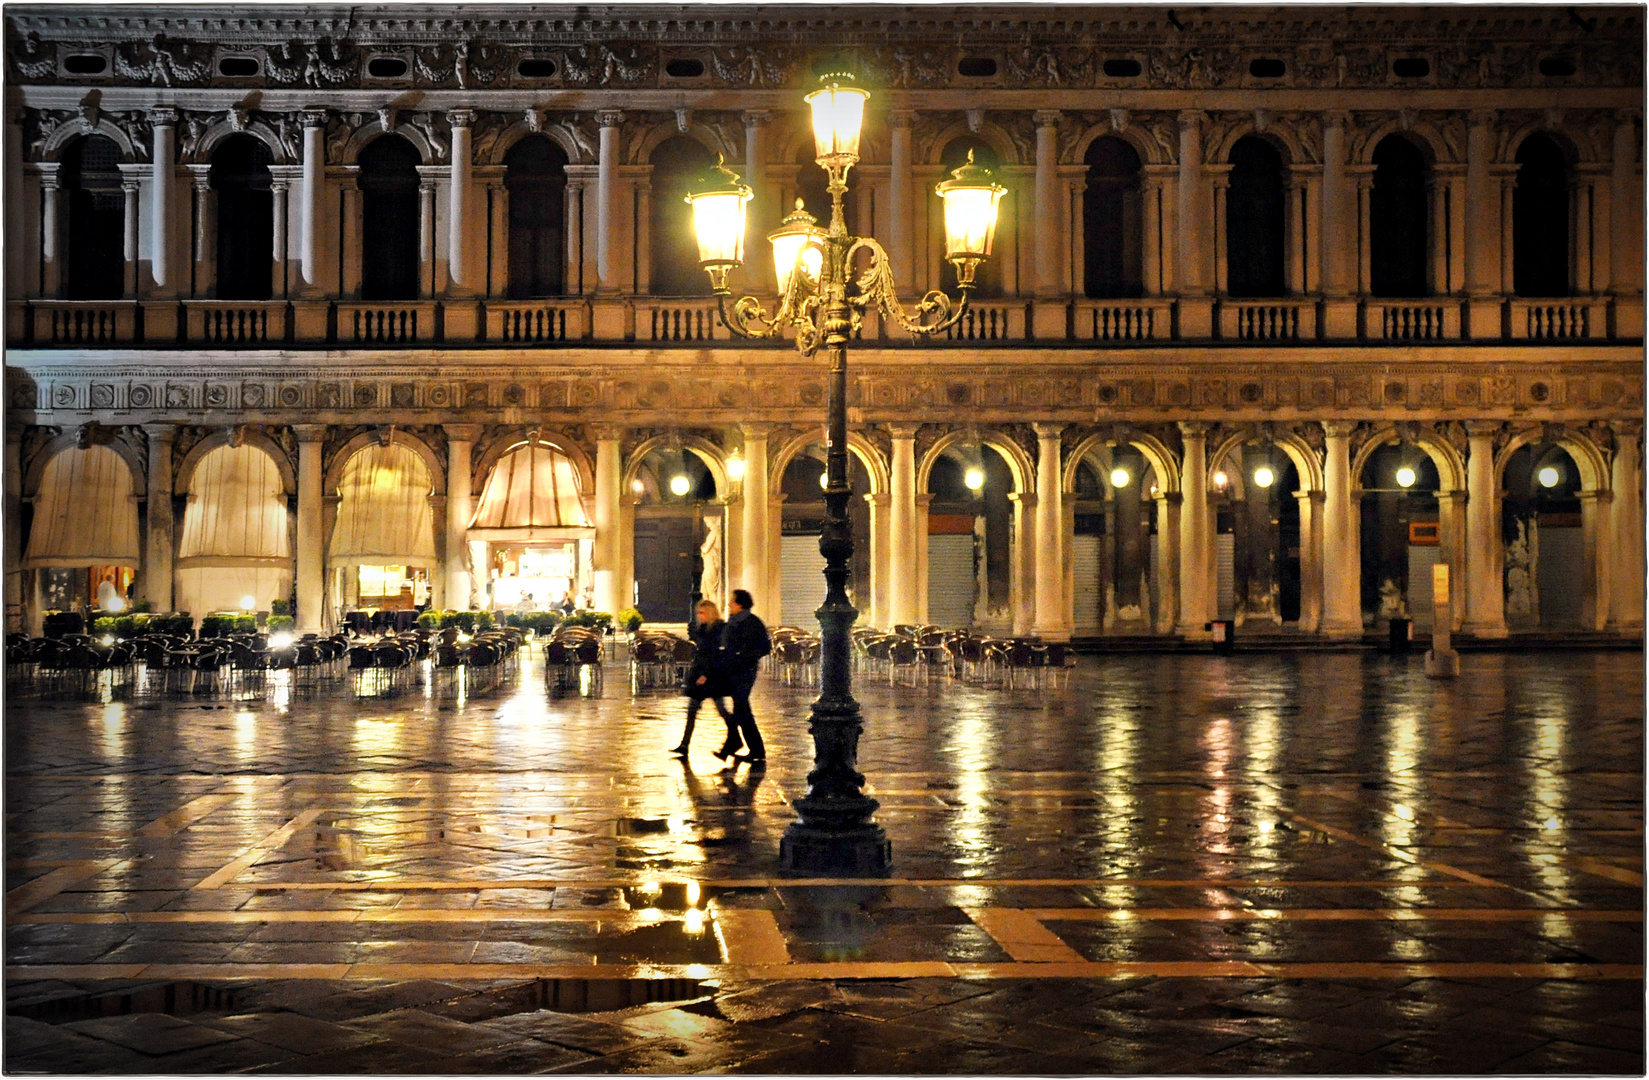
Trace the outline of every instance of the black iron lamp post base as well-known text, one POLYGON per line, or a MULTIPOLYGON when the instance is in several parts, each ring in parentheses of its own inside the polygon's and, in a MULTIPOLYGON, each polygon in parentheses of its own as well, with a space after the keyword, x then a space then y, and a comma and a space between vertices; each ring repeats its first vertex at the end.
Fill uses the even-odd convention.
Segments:
POLYGON ((890 842, 881 826, 871 823, 844 830, 817 827, 797 822, 788 827, 781 841, 779 861, 783 870, 870 877, 886 875, 890 870, 892 859, 890 842))

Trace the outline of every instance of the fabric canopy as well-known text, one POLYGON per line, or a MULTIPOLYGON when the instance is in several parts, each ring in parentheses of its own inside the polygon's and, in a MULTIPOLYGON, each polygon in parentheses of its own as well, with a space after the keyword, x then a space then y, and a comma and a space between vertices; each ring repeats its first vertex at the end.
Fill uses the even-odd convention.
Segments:
POLYGON ((270 611, 272 601, 288 599, 291 591, 293 574, 290 569, 258 565, 224 566, 205 566, 197 565, 176 570, 175 604, 178 610, 201 614, 216 611, 241 611, 243 598, 250 596, 253 600, 253 610, 270 611))
POLYGON ((251 445, 225 446, 214 449, 199 461, 191 481, 179 548, 179 566, 246 566, 261 562, 288 564, 291 558, 287 505, 277 465, 265 451, 251 445))
POLYGON ((436 563, 429 470, 416 452, 395 443, 387 446, 373 445, 356 452, 346 463, 339 487, 340 501, 327 556, 333 565, 383 564, 432 566, 436 563))
POLYGON ((493 469, 471 523, 471 529, 500 530, 546 530, 591 529, 591 522, 583 504, 577 474, 568 455, 546 444, 534 443, 520 446, 503 457, 493 469))
POLYGON ((28 568, 101 566, 114 565, 137 567, 140 563, 138 519, 131 470, 119 454, 106 446, 66 449, 50 459, 44 470, 24 562, 28 568))

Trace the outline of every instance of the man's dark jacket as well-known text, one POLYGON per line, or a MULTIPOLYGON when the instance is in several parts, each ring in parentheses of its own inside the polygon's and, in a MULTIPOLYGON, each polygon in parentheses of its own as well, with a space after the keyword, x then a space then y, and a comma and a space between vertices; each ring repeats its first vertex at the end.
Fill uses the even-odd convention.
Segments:
POLYGON ((719 648, 719 669, 729 677, 754 675, 762 658, 771 651, 771 642, 765 626, 759 618, 749 611, 741 611, 731 614, 722 630, 719 648))

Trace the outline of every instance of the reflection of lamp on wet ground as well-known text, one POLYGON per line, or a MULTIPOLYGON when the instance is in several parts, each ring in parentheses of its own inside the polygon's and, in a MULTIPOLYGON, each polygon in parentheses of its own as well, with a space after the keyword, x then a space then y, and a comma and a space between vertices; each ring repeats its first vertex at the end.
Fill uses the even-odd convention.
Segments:
POLYGON ((1557 486, 1563 478, 1560 470, 1553 466, 1548 465, 1540 469, 1537 474, 1537 479, 1541 486, 1549 489, 1557 486))

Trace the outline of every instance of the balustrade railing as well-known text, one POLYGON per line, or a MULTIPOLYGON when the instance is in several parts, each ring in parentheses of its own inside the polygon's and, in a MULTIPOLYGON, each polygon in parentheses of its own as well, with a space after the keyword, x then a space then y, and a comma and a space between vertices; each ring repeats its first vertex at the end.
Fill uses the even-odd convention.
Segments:
POLYGON ((637 340, 660 342, 679 341, 707 341, 727 338, 731 336, 720 324, 717 304, 713 301, 656 299, 639 298, 636 303, 635 334, 637 340))
POLYGON ((1510 303, 1510 331, 1512 337, 1542 340, 1572 340, 1603 336, 1603 305, 1586 301, 1512 299, 1510 303))
POLYGON ((108 346, 135 342, 138 334, 138 305, 130 302, 64 301, 37 301, 32 304, 34 344, 54 346, 108 346))
POLYGON ((1430 341, 1451 340, 1460 338, 1460 316, 1458 303, 1417 303, 1395 304, 1372 302, 1366 307, 1366 337, 1394 341, 1430 341))
POLYGON ((1310 340, 1316 337, 1316 301, 1295 301, 1225 302, 1220 305, 1218 322, 1220 338, 1225 339, 1251 341, 1287 341, 1310 340))
POLYGON ((1172 334, 1172 300, 1089 300, 1077 300, 1073 307, 1072 335, 1075 340, 1125 343, 1169 339, 1172 334))
POLYGON ((260 347, 282 344, 287 339, 287 304, 283 301, 254 302, 250 301, 191 301, 185 301, 186 337, 190 343, 220 346, 238 346, 260 347))
POLYGON ((1027 337, 1027 305, 1023 302, 970 301, 960 320, 945 332, 946 339, 953 341, 1024 341, 1027 337))
POLYGON ((337 308, 337 342, 344 344, 376 345, 407 344, 435 341, 436 337, 436 305, 432 302, 415 303, 338 303, 337 308))
POLYGON ((488 302, 486 306, 486 333, 488 342, 531 344, 584 340, 590 333, 589 305, 583 300, 536 300, 538 301, 488 302))

